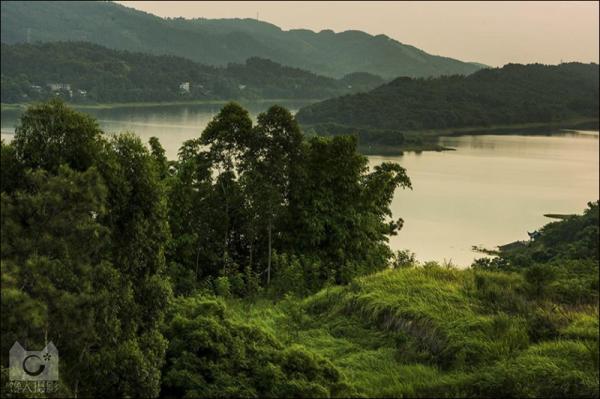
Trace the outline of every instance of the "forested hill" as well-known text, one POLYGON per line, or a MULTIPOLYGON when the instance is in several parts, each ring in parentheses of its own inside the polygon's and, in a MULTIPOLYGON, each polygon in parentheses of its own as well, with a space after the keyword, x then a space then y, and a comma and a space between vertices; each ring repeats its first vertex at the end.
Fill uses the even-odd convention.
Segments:
POLYGON ((338 80, 295 68, 287 67, 265 59, 253 58, 247 60, 242 64, 230 64, 226 67, 206 66, 181 57, 152 55, 114 50, 90 43, 80 42, 58 42, 52 43, 1 45, 2 87, 1 94, 2 102, 11 103, 45 99, 58 94, 72 102, 129 102, 220 99, 322 99, 342 94, 371 89, 385 82, 381 77, 365 73, 350 74, 338 80), (50 87, 54 83, 68 84, 68 90, 57 90, 50 87))
POLYGON ((204 64, 223 66, 231 62, 240 63, 251 57, 267 58, 283 64, 309 70, 319 74, 338 78, 352 72, 367 72, 391 79, 400 76, 436 76, 448 74, 469 74, 481 68, 479 64, 467 63, 449 58, 431 55, 412 46, 403 44, 384 35, 375 36, 359 31, 347 31, 338 33, 328 30, 318 32, 302 29, 285 31, 274 25, 252 19, 165 19, 109 2, 1 2, 1 30, 2 42, 9 43, 44 41, 88 41, 115 49, 182 56, 204 64))
POLYGON ((481 70, 468 76, 449 76, 431 79, 398 78, 367 93, 360 93, 327 100, 301 109, 297 117, 301 123, 326 126, 333 131, 337 125, 339 129, 357 128, 393 130, 392 134, 402 131, 469 127, 479 127, 520 123, 558 121, 576 117, 598 118, 599 96, 599 66, 594 64, 568 63, 555 66, 536 64, 525 65, 509 64, 501 68, 481 70))

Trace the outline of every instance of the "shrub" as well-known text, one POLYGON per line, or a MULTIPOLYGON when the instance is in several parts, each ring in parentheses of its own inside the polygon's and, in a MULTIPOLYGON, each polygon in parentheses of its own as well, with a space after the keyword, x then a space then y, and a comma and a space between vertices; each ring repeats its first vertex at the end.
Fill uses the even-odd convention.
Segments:
POLYGON ((272 335, 259 327, 235 321, 228 316, 227 308, 220 299, 196 296, 177 299, 171 308, 165 323, 166 336, 170 339, 162 386, 161 397, 316 397, 347 396, 353 393, 337 369, 327 360, 297 345, 286 348, 272 335))
POLYGON ((223 276, 219 277, 214 280, 214 284, 215 294, 219 296, 221 296, 227 298, 231 296, 231 284, 229 278, 226 276, 223 276))

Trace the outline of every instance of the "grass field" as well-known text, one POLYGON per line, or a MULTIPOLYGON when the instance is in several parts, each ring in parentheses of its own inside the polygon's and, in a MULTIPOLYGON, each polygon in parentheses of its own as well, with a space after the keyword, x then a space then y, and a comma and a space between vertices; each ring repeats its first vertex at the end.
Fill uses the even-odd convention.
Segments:
POLYGON ((522 275, 516 274, 460 270, 431 265, 387 271, 359 279, 345 287, 333 287, 301 300, 289 297, 275 303, 264 298, 250 305, 247 301, 230 300, 228 304, 232 317, 240 322, 253 324, 288 345, 300 345, 332 362, 359 395, 383 397, 440 396, 556 396, 559 392, 580 396, 598 397, 598 306, 566 307, 530 299, 522 275), (546 323, 554 333, 540 334, 540 326, 546 323))

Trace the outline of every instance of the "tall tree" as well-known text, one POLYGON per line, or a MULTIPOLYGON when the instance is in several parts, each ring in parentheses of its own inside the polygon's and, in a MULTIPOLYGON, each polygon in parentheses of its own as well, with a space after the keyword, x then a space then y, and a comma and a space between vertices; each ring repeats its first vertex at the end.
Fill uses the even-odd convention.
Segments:
POLYGON ((15 129, 14 146, 17 158, 22 162, 25 167, 34 168, 41 168, 55 173, 61 164, 65 163, 75 170, 84 171, 95 162, 99 153, 101 131, 96 120, 88 115, 80 113, 69 108, 60 100, 55 99, 48 102, 29 107, 22 115, 15 129))
POLYGON ((291 181, 300 160, 301 146, 303 138, 297 123, 289 111, 279 106, 273 106, 265 113, 259 114, 255 132, 245 164, 248 176, 245 182, 245 186, 254 206, 254 211, 258 215, 257 222, 263 221, 266 226, 267 238, 267 284, 270 284, 273 246, 273 226, 286 210, 289 203, 289 196, 291 181))
POLYGON ((217 116, 211 121, 203 132, 200 139, 200 144, 210 146, 208 153, 217 185, 221 192, 224 215, 222 222, 224 226, 223 237, 223 249, 222 260, 224 266, 230 257, 230 249, 231 245, 229 241, 234 209, 233 203, 238 191, 237 178, 242 172, 243 163, 248 151, 249 144, 252 140, 252 122, 247 111, 235 103, 229 103, 223 107, 217 116))
POLYGON ((32 349, 44 347, 50 339, 59 349, 62 363, 61 376, 66 394, 76 396, 84 391, 89 394, 94 372, 110 373, 112 365, 97 364, 97 370, 92 372, 89 367, 95 355, 104 351, 114 351, 113 340, 120 338, 118 312, 122 297, 127 295, 120 282, 121 274, 112 264, 107 250, 110 245, 108 229, 97 221, 106 211, 106 187, 97 171, 92 168, 85 172, 77 172, 63 165, 55 177, 42 170, 29 171, 25 177, 26 190, 18 190, 12 194, 2 193, 2 314, 3 318, 2 355, 8 354, 9 347, 17 340, 32 349))
POLYGON ((390 221, 391 212, 389 208, 396 187, 409 188, 411 183, 403 168, 394 164, 384 164, 375 168, 373 172, 368 173, 368 159, 356 152, 356 138, 349 136, 340 136, 331 138, 316 137, 309 140, 304 149, 302 168, 292 183, 290 197, 289 239, 286 248, 302 257, 315 256, 322 264, 314 281, 322 282, 327 280, 338 283, 347 283, 355 276, 384 268, 391 254, 387 243, 388 237, 401 227, 401 223, 390 221))
MULTIPOLYGON (((164 246, 168 236, 164 190, 155 160, 137 137, 127 134, 106 139, 102 137, 96 121, 67 107, 58 101, 32 106, 24 113, 16 130, 14 142, 3 147, 3 153, 11 154, 8 164, 25 174, 26 178, 16 184, 3 185, 2 214, 2 281, 9 289, 2 297, 2 308, 9 309, 8 320, 18 319, 18 307, 10 305, 15 298, 20 306, 31 306, 40 317, 32 321, 32 326, 43 326, 44 335, 64 347, 63 383, 70 394, 88 396, 102 395, 151 397, 158 395, 161 365, 166 345, 159 328, 170 293, 170 283, 165 278, 164 246)), ((36 343, 43 342, 39 332, 36 343)))

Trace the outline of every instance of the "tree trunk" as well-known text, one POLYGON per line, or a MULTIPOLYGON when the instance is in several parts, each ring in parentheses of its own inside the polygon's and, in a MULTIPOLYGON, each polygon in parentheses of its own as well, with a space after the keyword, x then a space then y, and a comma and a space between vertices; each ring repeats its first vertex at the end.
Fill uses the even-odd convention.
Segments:
POLYGON ((197 251, 196 262, 195 277, 197 282, 198 281, 199 263, 200 250, 201 248, 199 244, 197 251))
POLYGON ((223 182, 221 182, 222 191, 224 195, 225 209, 225 227, 223 247, 223 253, 222 257, 223 265, 223 275, 227 274, 225 269, 227 262, 226 262, 228 255, 228 244, 229 222, 229 204, 228 200, 227 193, 223 184, 223 182))
POLYGON ((271 220, 269 217, 268 232, 268 257, 267 278, 267 285, 271 284, 270 283, 271 270, 272 252, 271 247, 272 249, 272 233, 271 235, 272 225, 271 220))
POLYGON ((252 269, 253 257, 253 242, 254 238, 253 234, 252 236, 249 247, 249 265, 250 269, 252 269))

